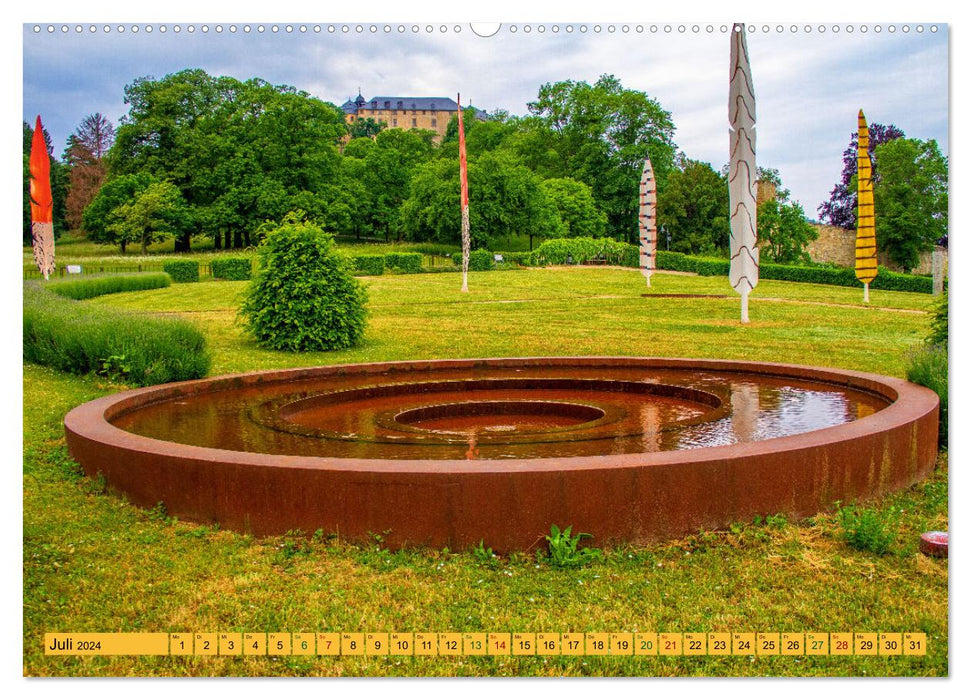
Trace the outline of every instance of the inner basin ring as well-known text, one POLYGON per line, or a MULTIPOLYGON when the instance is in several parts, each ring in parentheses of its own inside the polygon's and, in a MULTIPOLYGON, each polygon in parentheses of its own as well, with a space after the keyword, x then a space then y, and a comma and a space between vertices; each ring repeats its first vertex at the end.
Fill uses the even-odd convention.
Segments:
POLYGON ((383 383, 300 396, 282 396, 257 404, 248 413, 253 422, 280 432, 321 439, 354 442, 410 444, 461 444, 474 433, 478 442, 496 444, 570 442, 641 435, 646 429, 638 417, 643 407, 660 402, 679 407, 673 417, 649 431, 663 431, 720 419, 731 409, 718 395, 695 388, 658 382, 562 377, 499 378, 383 383), (368 414, 372 431, 349 429, 341 417, 350 414, 368 414))
POLYGON ((490 401, 465 401, 436 404, 405 410, 394 416, 394 422, 405 427, 436 432, 468 435, 482 431, 527 433, 546 432, 588 424, 603 419, 607 414, 604 409, 589 405, 559 401, 514 400, 494 400, 490 401))

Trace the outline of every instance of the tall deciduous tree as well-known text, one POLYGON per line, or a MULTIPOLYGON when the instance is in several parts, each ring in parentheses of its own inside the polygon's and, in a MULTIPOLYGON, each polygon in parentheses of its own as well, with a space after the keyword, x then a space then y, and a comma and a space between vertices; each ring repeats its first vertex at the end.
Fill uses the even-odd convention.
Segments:
MULTIPOLYGON (((219 245, 239 247, 252 244, 251 235, 265 219, 278 220, 297 206, 315 218, 325 204, 320 195, 327 185, 336 184, 340 157, 336 144, 347 132, 341 110, 288 86, 275 86, 256 78, 244 82, 228 77, 213 77, 200 70, 186 70, 157 80, 141 78, 125 88, 125 100, 131 107, 119 126, 109 160, 111 174, 147 173, 177 185, 188 205, 196 210, 198 220, 219 245)), ((184 232, 177 241, 177 250, 188 250, 190 231, 184 232)))
MULTIPOLYGON (((856 229, 857 205, 857 193, 855 183, 857 164, 858 132, 854 131, 851 136, 849 144, 843 153, 843 168, 840 181, 835 184, 828 200, 819 206, 818 212, 823 220, 835 226, 850 229, 856 229)), ((869 152, 874 179, 879 177, 876 150, 879 145, 904 136, 904 132, 893 124, 885 125, 875 123, 869 126, 869 152)))
POLYGON ((83 213, 82 225, 91 240, 100 243, 120 245, 121 252, 125 252, 130 239, 125 236, 119 236, 113 225, 116 221, 115 211, 121 207, 132 202, 151 185, 159 181, 145 173, 135 173, 111 178, 103 185, 83 213))
POLYGON ((774 186, 774 196, 759 204, 757 216, 758 241, 762 260, 782 264, 810 263, 811 259, 807 251, 808 244, 818 238, 818 230, 810 224, 800 203, 790 200, 791 192, 783 186, 778 169, 759 167, 758 169, 758 181, 774 186))
POLYGON ((580 81, 563 81, 541 85, 536 101, 527 104, 530 112, 538 120, 524 123, 524 138, 519 139, 519 152, 525 162, 546 178, 571 177, 589 184, 600 209, 606 214, 612 234, 632 242, 637 242, 638 189, 643 161, 649 153, 661 193, 674 163, 675 147, 673 139, 674 127, 670 114, 656 101, 643 92, 627 89, 613 75, 602 75, 593 85, 580 81))
MULTIPOLYGON (((470 229, 472 249, 488 248, 495 238, 517 234, 549 237, 555 234, 560 224, 558 215, 542 188, 540 178, 508 153, 485 153, 469 162, 470 229)), ((461 235, 461 218, 458 161, 443 158, 430 161, 417 169, 412 180, 409 197, 402 206, 401 215, 403 228, 410 240, 458 243, 461 235)))
POLYGON ((727 180, 707 163, 683 159, 679 167, 670 173, 663 193, 658 193, 657 214, 660 233, 659 248, 665 248, 667 236, 670 240, 670 250, 692 254, 726 254, 729 246, 729 209, 727 180))
POLYGON ((146 254, 148 245, 166 240, 178 235, 190 226, 191 216, 178 188, 167 182, 153 182, 130 201, 126 201, 112 211, 107 229, 114 236, 115 240, 140 244, 142 254, 146 254))
POLYGON ((582 237, 597 238, 605 235, 607 222, 606 216, 598 209, 589 186, 571 178, 554 178, 542 182, 542 188, 550 202, 556 210, 560 221, 555 234, 560 237, 582 237))
POLYGON ((70 168, 68 180, 68 191, 66 199, 66 216, 68 224, 73 228, 81 227, 84 210, 91 202, 103 183, 107 172, 105 158, 114 140, 114 127, 108 119, 99 113, 95 113, 84 118, 74 133, 69 137, 64 159, 70 168))
POLYGON ((935 140, 922 141, 917 139, 899 138, 880 145, 876 150, 876 156, 880 163, 880 173, 874 184, 877 238, 878 249, 888 253, 893 261, 909 270, 918 265, 920 252, 931 250, 935 242, 948 233, 948 160, 941 153, 935 140))

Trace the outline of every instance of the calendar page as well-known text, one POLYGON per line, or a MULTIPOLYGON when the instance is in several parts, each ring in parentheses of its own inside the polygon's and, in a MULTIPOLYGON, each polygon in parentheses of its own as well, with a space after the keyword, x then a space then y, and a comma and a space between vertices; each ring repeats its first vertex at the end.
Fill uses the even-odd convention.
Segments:
POLYGON ((646 7, 630 22, 265 21, 23 21, 23 676, 714 677, 949 676, 948 435, 949 26, 933 21, 652 21, 646 7))

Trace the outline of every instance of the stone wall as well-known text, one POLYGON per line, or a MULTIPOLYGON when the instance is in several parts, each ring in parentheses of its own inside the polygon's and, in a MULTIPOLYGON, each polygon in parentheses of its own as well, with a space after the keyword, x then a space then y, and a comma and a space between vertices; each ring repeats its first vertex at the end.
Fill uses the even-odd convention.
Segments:
MULTIPOLYGON (((856 232, 852 229, 848 229, 822 224, 812 224, 818 233, 818 238, 807 246, 807 251, 814 262, 827 262, 847 267, 853 267, 855 263, 855 244, 856 232)), ((917 267, 911 271, 915 274, 931 274, 933 269, 932 252, 925 252, 920 255, 920 261, 917 267)), ((878 264, 896 272, 904 270, 891 262, 886 254, 881 252, 878 256, 878 264)), ((944 264, 946 271, 948 258, 946 249, 944 255, 944 264)))

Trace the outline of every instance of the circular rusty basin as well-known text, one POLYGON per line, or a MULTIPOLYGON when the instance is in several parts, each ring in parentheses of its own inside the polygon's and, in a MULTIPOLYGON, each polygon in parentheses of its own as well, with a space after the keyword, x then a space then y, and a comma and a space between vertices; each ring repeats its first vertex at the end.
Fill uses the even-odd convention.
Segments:
POLYGON ((64 419, 69 452, 91 477, 101 473, 110 485, 144 508, 163 502, 171 515, 262 535, 321 530, 359 541, 380 532, 389 546, 469 547, 482 542, 498 551, 527 549, 540 543, 552 524, 594 534, 596 543, 646 542, 724 526, 762 514, 811 515, 838 502, 865 499, 913 484, 932 471, 936 458, 938 397, 931 391, 899 379, 848 371, 766 363, 652 358, 514 358, 362 364, 252 373, 151 387, 104 397, 75 408, 64 419))

